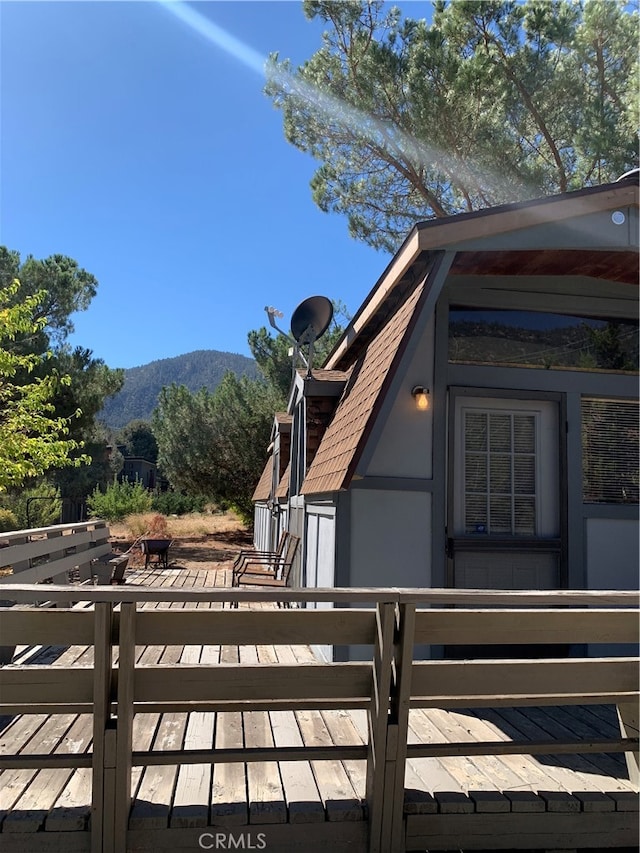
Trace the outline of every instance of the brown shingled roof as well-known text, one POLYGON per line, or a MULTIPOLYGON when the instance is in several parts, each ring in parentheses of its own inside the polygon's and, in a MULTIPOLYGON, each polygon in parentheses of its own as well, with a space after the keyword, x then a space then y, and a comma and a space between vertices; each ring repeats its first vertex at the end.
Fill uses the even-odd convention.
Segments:
POLYGON ((252 501, 266 501, 270 498, 271 494, 273 459, 270 455, 252 496, 252 501))
POLYGON ((331 423, 327 428, 301 489, 301 494, 310 494, 336 491, 348 487, 370 425, 373 421, 386 379, 390 379, 412 325, 411 321, 425 286, 424 280, 370 344, 354 367, 353 373, 331 423))
MULTIPOLYGON (((349 371, 322 368, 318 369, 314 368, 311 372, 312 379, 323 382, 323 381, 332 382, 343 382, 347 380, 349 376, 349 371)), ((297 373, 306 378, 307 374, 307 368, 298 368, 297 373)))

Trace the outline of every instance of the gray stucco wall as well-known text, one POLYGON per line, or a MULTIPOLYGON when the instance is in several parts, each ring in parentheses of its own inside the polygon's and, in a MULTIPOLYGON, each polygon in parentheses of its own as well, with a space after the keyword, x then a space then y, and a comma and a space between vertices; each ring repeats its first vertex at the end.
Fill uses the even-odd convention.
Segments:
POLYGON ((609 590, 611 589, 628 590, 639 589, 639 538, 640 526, 637 519, 632 520, 605 518, 590 518, 585 520, 586 559, 587 569, 587 588, 609 590))
POLYGON ((432 477, 432 447, 433 409, 418 411, 410 390, 418 384, 430 390, 432 400, 433 382, 433 333, 434 321, 431 317, 424 333, 416 336, 413 350, 407 354, 407 368, 399 371, 400 378, 385 401, 385 410, 377 423, 371 438, 369 454, 364 455, 361 468, 366 477, 380 476, 424 479, 432 477))
POLYGON ((431 494, 424 492, 411 492, 357 489, 352 492, 351 503, 350 586, 430 587, 431 583, 431 494))

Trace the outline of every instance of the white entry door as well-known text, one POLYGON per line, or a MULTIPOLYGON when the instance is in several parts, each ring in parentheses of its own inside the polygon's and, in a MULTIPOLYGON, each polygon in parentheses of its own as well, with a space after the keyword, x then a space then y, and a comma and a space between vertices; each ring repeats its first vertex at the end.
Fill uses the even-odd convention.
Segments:
POLYGON ((528 589, 551 589, 560 586, 560 515, 559 506, 560 464, 558 403, 548 400, 519 400, 502 398, 455 396, 453 404, 452 459, 450 474, 448 533, 449 578, 451 585, 459 588, 528 589))

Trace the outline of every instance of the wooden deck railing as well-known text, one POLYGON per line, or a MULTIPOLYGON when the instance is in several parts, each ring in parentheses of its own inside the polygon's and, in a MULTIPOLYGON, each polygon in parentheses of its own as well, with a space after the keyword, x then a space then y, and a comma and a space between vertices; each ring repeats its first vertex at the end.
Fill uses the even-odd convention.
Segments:
MULTIPOLYGON (((110 554, 109 529, 105 520, 93 519, 85 522, 55 525, 49 527, 28 529, 0 534, 0 584, 6 585, 39 583, 52 578, 58 584, 67 583, 69 572, 77 571, 80 580, 89 580, 96 571, 96 561, 110 554)), ((111 570, 104 566, 102 574, 111 570)), ((107 582, 105 577, 98 578, 103 582, 107 582)))
MULTIPOLYGON (((638 594, 629 592, 539 592, 377 589, 287 590, 84 588, 83 595, 94 607, 69 610, 7 609, 0 618, 0 644, 94 645, 94 667, 6 666, 0 673, 0 699, 5 713, 93 713, 93 753, 88 755, 21 755, 0 757, 2 768, 93 767, 92 853, 117 853, 126 849, 133 765, 336 759, 366 759, 369 851, 404 851, 403 814, 405 764, 412 757, 478 754, 588 752, 627 752, 630 777, 638 779, 638 658, 630 657, 517 660, 414 660, 414 647, 419 644, 638 643, 638 594), (133 719, 137 712, 293 710, 365 708, 368 716, 368 742, 365 746, 234 748, 194 750, 133 751, 133 719), (411 707, 449 708, 510 705, 604 703, 617 704, 621 729, 620 737, 586 743, 577 738, 564 741, 408 744, 408 715, 411 707), (371 659, 357 662, 295 664, 137 665, 135 648, 142 645, 255 644, 354 645, 371 648, 371 659), (139 602, 331 602, 339 606, 331 609, 138 609, 139 602)), ((38 586, 14 586, 11 596, 26 604, 41 594, 38 586)), ((68 598, 68 587, 48 587, 48 598, 68 598)))

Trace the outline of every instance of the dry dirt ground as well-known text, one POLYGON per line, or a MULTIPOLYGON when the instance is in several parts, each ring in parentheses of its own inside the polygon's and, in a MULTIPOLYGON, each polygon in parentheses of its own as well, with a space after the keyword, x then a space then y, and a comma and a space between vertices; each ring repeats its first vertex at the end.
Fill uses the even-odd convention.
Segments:
MULTIPOLYGON (((252 533, 247 527, 232 517, 214 518, 209 521, 205 517, 198 523, 188 523, 181 519, 167 519, 167 532, 161 538, 167 537, 173 540, 168 553, 169 565, 174 568, 196 569, 205 568, 212 570, 230 567, 238 552, 252 546, 252 533)), ((131 548, 129 568, 138 568, 144 566, 145 558, 139 546, 135 544, 136 538, 128 525, 111 524, 110 528, 112 545, 115 550, 123 553, 131 548)), ((150 536, 161 536, 152 532, 150 536)))

